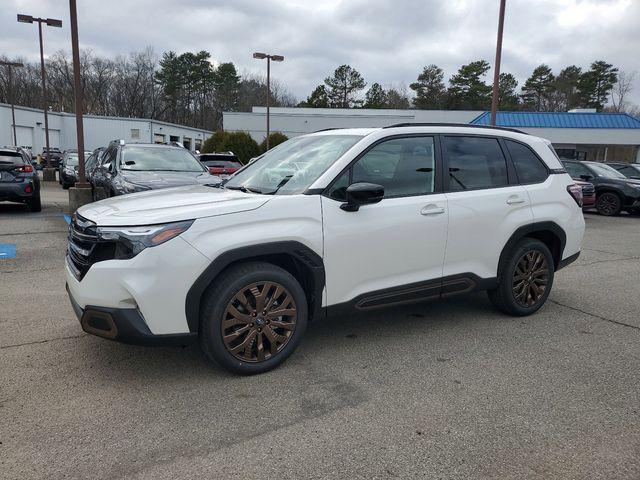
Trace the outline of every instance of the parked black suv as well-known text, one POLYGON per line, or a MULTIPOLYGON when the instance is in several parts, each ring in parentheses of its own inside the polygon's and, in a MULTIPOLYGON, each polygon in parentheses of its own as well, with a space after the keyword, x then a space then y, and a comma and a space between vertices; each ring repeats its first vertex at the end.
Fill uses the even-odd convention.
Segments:
POLYGON ((102 156, 99 165, 94 171, 91 177, 91 181, 94 188, 94 199, 98 200, 107 197, 148 190, 195 184, 215 184, 220 183, 220 179, 209 174, 208 170, 186 149, 171 145, 137 143, 127 144, 123 141, 116 141, 111 143, 102 156))
MULTIPOLYGON (((52 168, 58 168, 60 164, 62 157, 62 153, 59 148, 53 146, 50 150, 51 161, 50 162, 52 168)), ((45 146, 42 153, 42 165, 46 167, 47 165, 47 157, 50 155, 45 146)))
POLYGON ((587 161, 563 161, 562 162, 572 179, 591 182, 596 187, 596 209, 600 214, 608 216, 617 215, 623 210, 632 213, 640 213, 640 181, 628 178, 607 164, 587 161))
POLYGON ((632 164, 620 162, 610 162, 606 164, 609 165, 621 173, 628 178, 640 180, 640 164, 632 164))
MULTIPOLYGON (((79 160, 77 150, 66 150, 63 155, 62 161, 59 166, 59 183, 62 185, 63 189, 67 189, 75 184, 77 180, 79 164, 79 160)), ((86 151, 84 155, 85 161, 90 157, 91 153, 92 152, 86 151)))
POLYGON ((31 161, 30 155, 25 151, 18 147, 2 147, 0 150, 0 201, 10 201, 28 204, 32 212, 41 212, 40 181, 37 172, 31 161))

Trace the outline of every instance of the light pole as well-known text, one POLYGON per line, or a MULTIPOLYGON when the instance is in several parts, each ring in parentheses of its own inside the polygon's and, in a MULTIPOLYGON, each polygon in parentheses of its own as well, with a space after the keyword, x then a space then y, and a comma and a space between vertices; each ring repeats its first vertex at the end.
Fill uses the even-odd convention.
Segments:
POLYGON ((500 0, 499 20, 497 38, 496 53, 494 69, 494 76, 491 107, 490 122, 490 126, 495 126, 497 113, 499 86, 499 82, 501 58, 502 43, 506 0, 500 0))
POLYGON ((12 119, 13 125, 13 131, 14 145, 18 146, 16 130, 16 125, 14 103, 13 90, 12 83, 12 69, 18 67, 23 67, 24 65, 19 62, 14 62, 0 61, 0 65, 6 66, 8 70, 8 91, 11 108, 12 119))
POLYGON ((47 26, 62 28, 62 21, 60 20, 48 18, 39 18, 28 15, 18 14, 17 17, 17 21, 23 23, 31 23, 38 22, 41 68, 41 74, 43 98, 43 105, 45 129, 45 137, 47 153, 47 168, 43 173, 44 181, 55 181, 55 170, 51 169, 51 155, 49 139, 48 118, 48 106, 46 84, 45 68, 43 48, 43 42, 42 25, 44 22, 47 26))
POLYGON ((270 98, 270 61, 280 62, 284 61, 284 56, 280 55, 273 55, 257 52, 253 53, 253 58, 258 59, 267 59, 267 91, 266 106, 267 110, 266 119, 266 148, 268 151, 269 147, 270 123, 270 104, 269 106, 270 98))

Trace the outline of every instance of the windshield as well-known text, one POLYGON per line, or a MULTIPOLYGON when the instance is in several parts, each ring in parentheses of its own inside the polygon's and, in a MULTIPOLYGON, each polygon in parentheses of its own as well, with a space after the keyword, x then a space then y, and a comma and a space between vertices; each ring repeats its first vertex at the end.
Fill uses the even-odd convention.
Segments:
POLYGON ((68 166, 77 166, 79 163, 78 156, 77 152, 72 154, 68 154, 67 159, 66 157, 65 164, 68 166))
POLYGON ((621 179, 627 178, 622 174, 608 165, 596 163, 590 163, 589 165, 594 172, 595 172, 597 176, 601 176, 606 178, 621 179))
POLYGON ((307 188, 350 148, 363 137, 358 135, 315 135, 297 137, 289 140, 272 149, 237 173, 225 184, 226 188, 244 189, 267 194, 290 194, 301 193, 307 188))
POLYGON ((122 170, 141 171, 168 171, 191 172, 203 172, 206 170, 195 157, 185 149, 169 147, 170 148, 156 147, 128 146, 123 148, 122 158, 120 163, 122 170))

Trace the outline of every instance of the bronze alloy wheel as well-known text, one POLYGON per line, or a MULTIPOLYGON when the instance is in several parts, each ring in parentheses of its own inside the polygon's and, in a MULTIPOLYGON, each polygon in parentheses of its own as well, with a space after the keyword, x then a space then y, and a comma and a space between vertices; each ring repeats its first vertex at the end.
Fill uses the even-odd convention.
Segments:
POLYGON ((274 282, 263 281, 250 284, 236 293, 226 307, 221 325, 222 336, 225 347, 230 354, 244 362, 259 362, 267 360, 278 354, 287 344, 293 335, 296 327, 297 309, 293 297, 287 289, 278 283, 274 282))
POLYGON ((547 261, 544 254, 537 250, 530 250, 521 256, 517 263, 513 276, 513 281, 512 288, 514 297, 517 303, 524 307, 532 307, 542 298, 546 290, 549 280, 549 269, 547 261))

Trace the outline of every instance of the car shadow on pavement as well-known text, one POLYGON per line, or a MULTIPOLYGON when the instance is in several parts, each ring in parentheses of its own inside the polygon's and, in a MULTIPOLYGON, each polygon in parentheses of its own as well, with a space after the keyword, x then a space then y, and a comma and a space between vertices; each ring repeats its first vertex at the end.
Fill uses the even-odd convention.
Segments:
MULTIPOLYGON (((431 332, 470 328, 479 317, 512 322, 513 318, 502 315, 493 308, 484 294, 479 293, 445 300, 428 302, 364 313, 330 317, 313 322, 309 327, 301 344, 284 365, 261 376, 289 375, 295 368, 310 369, 320 368, 324 357, 348 358, 353 352, 354 341, 378 343, 386 341, 392 345, 399 345, 406 341, 420 342, 419 336, 428 336, 431 332)), ((226 371, 209 361, 196 344, 180 347, 145 347, 121 344, 87 335, 79 342, 80 356, 90 359, 88 367, 104 381, 122 382, 133 381, 144 384, 171 381, 187 383, 195 379, 205 379, 213 381, 238 377, 226 371)), ((376 363, 377 358, 376 348, 365 349, 367 357, 362 358, 362 352, 358 352, 359 361, 376 363)), ((406 354, 400 349, 392 350, 386 354, 401 357, 406 354)))

